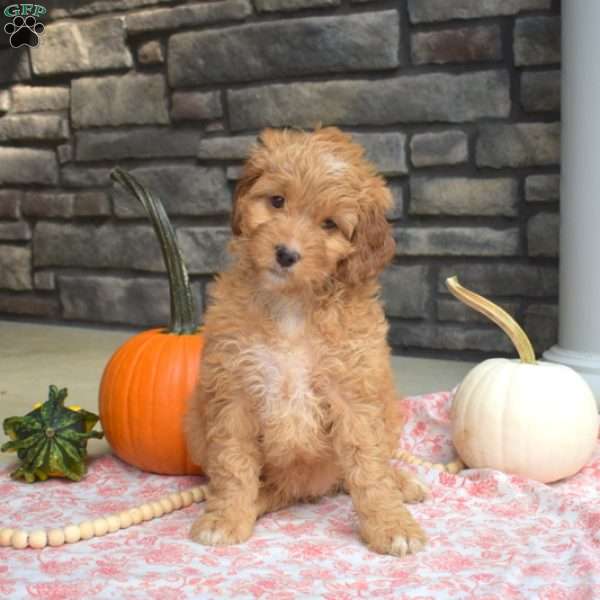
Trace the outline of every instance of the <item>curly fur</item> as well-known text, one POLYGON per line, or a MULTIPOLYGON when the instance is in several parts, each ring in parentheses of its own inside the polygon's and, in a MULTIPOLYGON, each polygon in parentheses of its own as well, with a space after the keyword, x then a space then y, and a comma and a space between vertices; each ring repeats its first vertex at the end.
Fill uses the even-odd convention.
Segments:
POLYGON ((420 482, 389 464, 401 429, 386 339, 387 325, 378 297, 378 275, 394 254, 394 241, 384 215, 392 202, 386 183, 364 157, 362 148, 336 128, 323 128, 311 133, 287 130, 265 130, 245 166, 235 194, 232 218, 231 266, 217 278, 205 319, 205 344, 200 383, 186 417, 186 435, 193 460, 203 466, 210 480, 205 513, 192 525, 192 539, 212 545, 239 543, 250 537, 257 517, 299 501, 310 501, 345 489, 351 496, 358 515, 361 536, 374 551, 400 555, 420 550, 426 537, 405 506, 405 502, 423 500, 426 489, 420 482), (280 268, 275 257, 275 246, 283 245, 299 253, 300 259, 292 267, 280 268), (271 205, 274 195, 286 200, 281 209, 271 205), (335 227, 322 227, 327 219, 335 221, 335 227))

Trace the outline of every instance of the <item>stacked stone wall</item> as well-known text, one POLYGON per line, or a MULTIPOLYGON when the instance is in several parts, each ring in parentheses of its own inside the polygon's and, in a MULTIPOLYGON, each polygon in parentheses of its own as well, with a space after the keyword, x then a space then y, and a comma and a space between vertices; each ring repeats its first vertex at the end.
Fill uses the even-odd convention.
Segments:
POLYGON ((151 228, 137 206, 110 183, 109 172, 117 164, 129 169, 163 197, 191 272, 200 307, 205 304, 206 289, 224 259, 232 192, 240 167, 259 129, 268 126, 312 127, 318 122, 337 125, 355 134, 391 185, 396 204, 389 215, 397 241, 396 258, 382 278, 392 346, 398 352, 461 356, 511 352, 506 336, 448 295, 443 282, 451 274, 500 303, 523 322, 540 352, 556 340, 557 320, 560 87, 560 17, 558 0, 219 0, 201 3, 172 0, 57 0, 48 4, 39 48, 10 48, 8 36, 0 31, 0 316, 86 323, 144 326, 166 323, 169 305, 167 285, 160 253, 151 228))

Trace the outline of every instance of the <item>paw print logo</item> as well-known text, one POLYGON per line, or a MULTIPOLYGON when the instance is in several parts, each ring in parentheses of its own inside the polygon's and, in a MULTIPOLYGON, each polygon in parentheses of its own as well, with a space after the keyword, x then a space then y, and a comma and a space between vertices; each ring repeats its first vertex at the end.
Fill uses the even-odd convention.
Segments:
POLYGON ((24 18, 20 16, 15 16, 12 21, 8 23, 3 27, 6 34, 10 35, 10 44, 14 49, 24 45, 34 48, 39 45, 39 37, 45 29, 43 24, 37 20, 34 16, 31 15, 24 18))

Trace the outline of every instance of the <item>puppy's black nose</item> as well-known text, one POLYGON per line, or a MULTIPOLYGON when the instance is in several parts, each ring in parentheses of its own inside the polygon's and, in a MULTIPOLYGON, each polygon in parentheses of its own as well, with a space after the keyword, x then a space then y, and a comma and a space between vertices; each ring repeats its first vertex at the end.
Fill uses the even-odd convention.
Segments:
POLYGON ((300 254, 296 251, 290 249, 283 245, 275 245, 276 257, 277 261, 279 265, 285 268, 289 267, 298 262, 300 258, 300 254))

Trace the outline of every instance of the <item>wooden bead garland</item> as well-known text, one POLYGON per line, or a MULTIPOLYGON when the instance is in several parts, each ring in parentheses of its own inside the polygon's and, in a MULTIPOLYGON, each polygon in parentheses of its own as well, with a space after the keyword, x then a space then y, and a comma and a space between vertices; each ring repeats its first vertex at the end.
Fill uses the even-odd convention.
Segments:
POLYGON ((399 459, 409 464, 420 465, 452 474, 456 474, 465 468, 464 463, 458 459, 446 464, 429 462, 417 457, 406 451, 402 450, 397 450, 393 457, 399 459))
POLYGON ((98 518, 92 521, 84 521, 78 525, 71 524, 63 528, 54 528, 47 530, 37 529, 31 532, 10 528, 0 528, 0 546, 11 546, 15 549, 21 549, 29 547, 39 549, 49 546, 55 547, 105 535, 164 515, 189 506, 194 502, 200 502, 205 499, 207 485, 193 487, 182 492, 175 492, 158 500, 117 513, 98 518))

